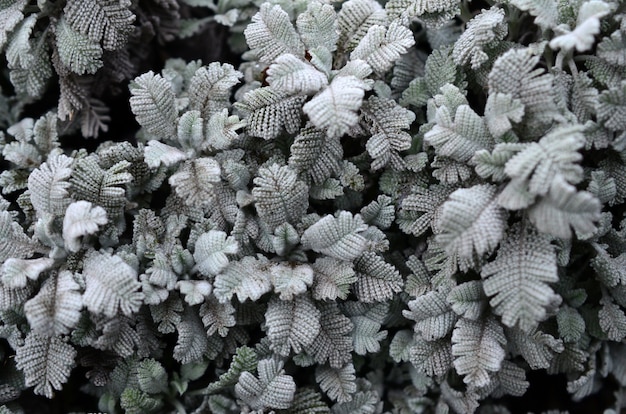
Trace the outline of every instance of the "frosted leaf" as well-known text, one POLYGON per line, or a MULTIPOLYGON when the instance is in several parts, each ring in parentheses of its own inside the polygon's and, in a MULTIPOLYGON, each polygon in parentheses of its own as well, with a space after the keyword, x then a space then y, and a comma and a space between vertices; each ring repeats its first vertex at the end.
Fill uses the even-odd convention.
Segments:
POLYGON ((465 163, 471 159, 477 151, 490 148, 493 141, 486 128, 483 119, 474 112, 469 105, 462 105, 457 108, 453 118, 451 111, 446 106, 442 106, 436 110, 434 127, 424 135, 424 141, 435 148, 437 155, 449 157, 457 161, 465 163))
POLYGON ((54 390, 61 390, 63 385, 68 379, 71 371, 75 364, 76 350, 57 336, 46 337, 31 331, 27 336, 23 345, 16 349, 15 359, 17 368, 24 372, 26 386, 35 386, 34 391, 36 395, 43 395, 50 399, 54 397, 54 390))
POLYGON ((9 35, 16 25, 20 23, 25 18, 22 12, 25 6, 29 2, 26 0, 16 0, 18 1, 13 1, 7 4, 3 4, 0 10, 0 50, 4 49, 8 39, 9 35))
POLYGON ((257 300, 264 294, 270 291, 272 286, 271 284, 269 271, 272 266, 264 256, 257 260, 249 255, 239 261, 230 263, 224 271, 216 276, 213 286, 214 288, 214 295, 223 303, 227 302, 236 294, 239 301, 243 302, 247 299, 257 300))
POLYGON ((284 54, 275 59, 274 63, 267 69, 267 81, 269 85, 279 90, 289 93, 297 93, 312 94, 318 91, 328 84, 328 79, 325 74, 317 70, 314 66, 291 54, 284 54))
POLYGON ((496 93, 489 94, 485 108, 485 121, 488 128, 492 135, 497 139, 501 137, 513 128, 511 121, 520 123, 525 112, 524 106, 519 99, 513 98, 510 94, 496 93))
POLYGON ((431 291, 408 302, 409 310, 403 310, 403 316, 410 320, 415 321, 414 330, 420 337, 427 341, 431 341, 443 338, 451 331, 458 318, 446 300, 446 293, 438 291, 431 291))
POLYGON ((69 23, 72 28, 77 31, 88 36, 93 42, 102 42, 104 50, 113 50, 118 49, 126 43, 127 38, 134 28, 132 24, 135 20, 135 16, 129 9, 131 6, 131 2, 127 0, 69 0, 64 8, 64 12, 69 23))
POLYGON ((205 132, 207 139, 202 148, 212 150, 224 150, 229 148, 239 137, 237 131, 246 125, 245 121, 241 121, 237 115, 233 115, 229 116, 227 108, 212 115, 208 122, 206 124, 205 132))
POLYGON ((576 191, 575 187, 565 184, 557 187, 528 210, 529 217, 531 221, 539 231, 550 234, 563 239, 568 239, 572 237, 571 228, 581 237, 592 235, 596 229, 595 223, 600 219, 601 204, 596 197, 585 191, 576 191))
MULTIPOLYGON (((301 129, 300 133, 296 136, 290 150, 289 166, 298 172, 303 172, 310 176, 315 184, 321 184, 334 175, 338 175, 342 169, 343 148, 339 139, 328 138, 325 133, 309 124, 305 127, 301 129)), ((343 187, 340 192, 343 194, 343 187)))
POLYGON ((56 30, 56 38, 57 48, 60 60, 75 73, 80 75, 89 74, 95 74, 99 68, 103 66, 102 57, 103 51, 99 43, 92 40, 89 37, 74 30, 67 23, 65 19, 61 19, 57 25, 56 30))
POLYGON ((536 16, 534 22, 544 30, 552 28, 557 24, 559 18, 558 3, 556 0, 511 0, 512 4, 521 10, 528 11, 531 15, 536 16))
POLYGON ((150 140, 144 148, 144 162, 151 168, 155 169, 162 165, 167 167, 178 164, 181 161, 186 160, 189 156, 185 153, 177 148, 164 144, 156 140, 150 140))
POLYGON ((478 320, 482 315, 486 307, 485 294, 483 290, 482 283, 479 281, 474 280, 472 281, 466 282, 454 287, 447 296, 446 299, 451 306, 455 313, 464 318, 474 320, 478 320))
POLYGON ((350 56, 351 60, 360 59, 366 61, 376 73, 383 73, 389 70, 402 54, 405 54, 409 48, 415 44, 413 37, 413 33, 406 27, 402 25, 396 20, 391 22, 388 28, 383 26, 375 25, 369 28, 366 35, 361 39, 358 45, 352 52, 350 56))
POLYGON ((325 130, 327 134, 330 138, 340 137, 353 127, 358 123, 358 116, 357 111, 361 107, 366 90, 370 89, 369 85, 361 79, 351 75, 345 76, 337 76, 332 80, 331 84, 302 107, 303 111, 307 114, 310 120, 317 128, 325 130))
POLYGON ((548 284, 558 281, 555 252, 550 243, 550 238, 533 230, 514 226, 498 251, 496 259, 484 266, 481 273, 485 293, 491 297, 490 304, 496 314, 501 316, 503 324, 509 327, 517 325, 525 332, 529 332, 547 317, 547 309, 558 297, 548 284))
POLYGON ((337 259, 326 257, 316 259, 312 266, 314 273, 314 278, 312 290, 313 296, 316 300, 327 300, 346 299, 349 293, 350 286, 357 280, 357 276, 349 262, 341 261, 337 259))
POLYGON ((484 10, 469 21, 466 25, 466 29, 454 45, 453 53, 454 61, 461 66, 471 62, 471 69, 477 69, 490 59, 483 49, 490 46, 504 38, 508 34, 508 29, 507 25, 504 21, 505 14, 503 9, 493 7, 488 10, 484 10))
POLYGON ((192 306, 203 303, 210 294, 212 290, 212 287, 210 283, 206 281, 192 280, 181 280, 176 283, 176 287, 181 293, 184 297, 185 302, 192 306))
POLYGON ((353 363, 349 363, 340 368, 334 368, 324 365, 318 366, 315 371, 315 377, 321 388, 327 395, 331 399, 340 403, 344 402, 348 402, 352 400, 352 396, 357 390, 355 371, 353 363))
POLYGON ((243 74, 235 69, 232 65, 213 62, 207 66, 199 68, 192 77, 188 88, 190 109, 200 111, 201 117, 205 119, 210 119, 212 115, 230 106, 230 102, 231 88, 238 83, 243 74))
POLYGON ((342 314, 335 302, 321 302, 318 306, 321 313, 320 324, 320 331, 318 335, 311 344, 306 348, 306 352, 311 355, 318 364, 323 364, 327 363, 334 368, 339 368, 343 366, 352 359, 351 351, 353 350, 352 339, 350 333, 353 329, 353 325, 349 318, 342 314))
POLYGON ((70 184, 68 180, 72 172, 71 166, 72 162, 71 158, 59 153, 55 152, 48 156, 47 161, 31 172, 28 178, 28 185, 32 205, 40 214, 47 213, 57 215, 62 215, 70 202, 69 191, 70 184))
POLYGON ((328 215, 318 221, 304 232, 301 239, 301 242, 305 249, 310 249, 338 259, 347 261, 352 260, 359 256, 365 249, 367 241, 360 233, 366 230, 368 226, 363 222, 360 215, 353 216, 350 212, 345 211, 341 211, 337 217, 328 215))
POLYGON ((409 351, 410 362, 417 370, 424 373, 429 376, 440 376, 448 372, 452 365, 452 356, 450 339, 443 339, 432 341, 427 341, 416 335, 414 342, 409 351))
POLYGON ((252 194, 256 200, 256 208, 260 218, 263 220, 272 231, 278 226, 286 222, 296 225, 301 219, 308 207, 308 187, 304 182, 299 180, 296 172, 287 166, 281 166, 278 164, 273 164, 266 168, 259 168, 258 175, 253 181, 255 186, 252 190, 252 194))
POLYGON ((83 306, 79 285, 75 282, 71 273, 67 271, 62 271, 56 276, 51 277, 46 280, 35 297, 29 300, 24 305, 24 312, 33 331, 41 335, 48 336, 58 336, 70 333, 70 330, 76 326, 80 318, 80 312, 83 306))
POLYGON ((5 260, 0 268, 0 279, 5 286, 12 289, 24 288, 27 285, 28 279, 33 280, 37 279, 41 273, 52 267, 54 263, 54 259, 45 257, 34 259, 20 259, 12 257, 5 260))
POLYGON ((259 410, 268 408, 283 409, 289 408, 292 404, 296 388, 296 384, 291 376, 284 374, 283 363, 273 359, 265 359, 259 361, 257 366, 258 378, 246 371, 242 372, 235 387, 235 394, 246 404, 254 410, 259 410))
POLYGON ((352 51, 366 34, 369 28, 375 25, 385 26, 388 20, 385 11, 378 2, 371 0, 353 0, 343 3, 341 9, 338 14, 338 26, 340 35, 338 42, 339 48, 346 51, 352 51))
POLYGON ((599 96, 595 106, 597 113, 598 121, 605 127, 612 131, 621 131, 626 128, 626 81, 622 81, 620 85, 609 89, 602 92, 599 96))
POLYGON ((82 298, 88 310, 96 314, 103 314, 109 317, 115 316, 120 309, 125 315, 129 316, 138 311, 143 301, 144 295, 139 290, 141 285, 137 279, 137 273, 135 269, 122 260, 120 256, 92 251, 84 260, 83 274, 86 282, 86 288, 82 298))
POLYGON ((87 201, 81 200, 72 203, 68 207, 63 220, 63 238, 67 249, 72 252, 78 252, 83 246, 80 237, 96 233, 100 227, 108 223, 106 212, 102 207, 93 205, 87 201))
POLYGON ((130 85, 130 90, 131 94, 130 103, 131 109, 140 125, 141 125, 151 134, 165 138, 174 137, 176 134, 176 123, 177 111, 175 105, 175 96, 170 82, 161 76, 150 71, 136 78, 130 85))
POLYGON ((309 265, 303 264, 294 266, 282 263, 273 267, 270 271, 271 279, 275 292, 279 294, 280 299, 286 301, 293 300, 295 296, 305 292, 309 286, 313 283, 313 270, 309 265))
POLYGON ((463 381, 470 386, 481 387, 488 385, 490 381, 489 374, 500 370, 502 362, 506 354, 505 349, 506 340, 503 329, 494 318, 485 318, 484 320, 476 321, 461 319, 455 327, 452 337, 452 353, 454 357, 454 367, 459 374, 464 376, 463 381))
POLYGON ((207 330, 207 335, 211 336, 217 332, 222 337, 226 337, 230 329, 236 325, 235 313, 235 309, 230 302, 220 303, 212 294, 204 302, 201 306, 199 312, 203 323, 207 330))
POLYGON ((173 187, 177 194, 187 205, 199 207, 206 206, 210 204, 213 197, 213 192, 214 184, 219 183, 221 170, 217 161, 212 158, 197 158, 192 161, 188 161, 179 167, 178 171, 169 178, 168 182, 173 187))
POLYGON ((462 258, 471 259, 474 253, 480 255, 493 251, 503 237, 506 226, 506 212, 496 203, 497 187, 489 185, 477 185, 467 189, 459 189, 452 193, 443 205, 442 213, 437 225, 439 230, 436 238, 437 242, 442 244, 448 254, 455 254, 462 258))
POLYGON ((258 59, 262 62, 269 63, 279 56, 288 53, 303 57, 304 55, 304 47, 297 33, 291 23, 288 14, 278 5, 273 5, 270 3, 265 3, 260 6, 259 12, 254 15, 251 22, 246 28, 244 32, 247 42, 251 50, 258 59))
POLYGON ((332 53, 337 48, 336 44, 339 36, 337 19, 337 15, 332 5, 328 4, 324 4, 320 1, 310 1, 306 11, 297 17, 296 24, 300 37, 306 46, 307 50, 313 49, 319 47, 323 47, 332 53))
POLYGON ((402 291, 403 283, 402 277, 396 268, 392 265, 388 263, 380 256, 371 252, 364 252, 355 262, 355 268, 357 279, 354 289, 355 293, 360 300, 367 303, 372 302, 380 302, 388 300, 394 297, 394 295, 402 291))
POLYGON ((293 300, 285 301, 274 298, 269 302, 265 316, 265 321, 267 332, 267 336, 270 342, 270 348, 279 355, 288 356, 292 350, 296 353, 302 352, 303 347, 310 346, 320 332, 320 321, 321 313, 315 306, 312 300, 306 295, 298 295, 293 300))
POLYGON ((216 275, 228 266, 229 260, 227 255, 235 255, 238 251, 238 243, 234 238, 221 231, 212 230, 199 236, 195 243, 194 257, 196 264, 196 269, 205 276, 208 277, 216 275))
POLYGON ((593 0, 585 2, 581 6, 578 15, 576 27, 572 32, 567 25, 560 25, 555 28, 555 33, 564 32, 563 34, 552 39, 548 45, 553 49, 561 49, 565 51, 569 51, 575 48, 580 52, 588 50, 592 48, 595 42, 595 37, 600 31, 600 19, 610 13, 611 7, 603 1, 597 0, 593 0))

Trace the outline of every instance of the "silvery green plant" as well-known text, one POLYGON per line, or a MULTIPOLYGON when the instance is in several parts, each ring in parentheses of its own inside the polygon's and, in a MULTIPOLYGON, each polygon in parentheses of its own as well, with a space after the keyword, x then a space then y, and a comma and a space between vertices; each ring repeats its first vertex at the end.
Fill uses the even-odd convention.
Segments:
MULTIPOLYGON (((130 109, 141 128, 132 142, 102 142, 95 151, 62 148, 58 123, 60 107, 36 119, 25 117, 1 133, 2 155, 9 168, 0 175, 4 197, 0 201, 0 358, 0 412, 28 412, 31 393, 53 400, 79 390, 95 402, 71 410, 138 413, 431 413, 512 412, 514 398, 526 395, 534 372, 566 379, 564 409, 604 391, 607 412, 621 412, 626 394, 626 218, 626 5, 617 1, 508 0, 474 4, 455 0, 353 0, 338 2, 284 0, 263 3, 186 1, 190 6, 207 8, 233 28, 234 44, 242 21, 247 49, 238 68, 229 63, 168 60, 160 72, 150 71, 130 81, 130 109)), ((187 21, 185 31, 198 30, 208 20, 187 21)))

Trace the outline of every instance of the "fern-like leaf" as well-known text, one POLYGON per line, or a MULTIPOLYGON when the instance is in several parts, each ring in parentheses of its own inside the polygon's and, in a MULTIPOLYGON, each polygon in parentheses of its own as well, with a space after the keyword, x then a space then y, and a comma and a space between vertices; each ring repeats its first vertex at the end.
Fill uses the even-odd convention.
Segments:
POLYGON ((24 372, 25 380, 27 386, 35 386, 34 392, 39 395, 43 395, 49 399, 53 398, 55 390, 61 390, 63 385, 68 379, 71 371, 75 364, 76 350, 71 346, 58 337, 54 336, 49 337, 40 335, 34 332, 30 332, 27 336, 23 345, 17 348, 15 356, 17 367, 24 372))
POLYGON ((128 36, 133 29, 132 24, 136 18, 129 9, 131 2, 126 0, 106 0, 102 1, 98 0, 69 0, 64 8, 64 12, 70 26, 78 32, 88 36, 94 42, 102 42, 104 50, 114 50, 118 49, 126 43, 128 36))
POLYGON ((288 356, 291 350, 298 354, 305 347, 311 345, 320 332, 320 322, 321 313, 314 305, 311 299, 305 295, 300 295, 289 301, 285 301, 278 299, 270 300, 265 316, 268 337, 270 341, 270 346, 272 350, 280 355, 288 356))
POLYGON ((492 298, 490 304, 496 314, 501 315, 503 324, 510 327, 517 325, 523 330, 528 332, 535 328, 539 322, 546 318, 548 306, 559 298, 549 287, 548 283, 557 281, 556 256, 549 237, 538 233, 531 228, 517 226, 512 228, 499 250, 496 259, 483 267, 481 274, 484 280, 483 285, 486 294, 492 298))
POLYGON ((333 400, 340 403, 352 401, 352 396, 357 390, 355 371, 353 363, 349 363, 340 368, 334 368, 324 365, 318 366, 315 371, 316 380, 319 384, 321 389, 333 400))
POLYGON ((151 71, 136 78, 130 85, 131 96, 130 101, 131 108, 138 122, 150 133, 156 136, 166 138, 176 135, 176 119, 177 115, 174 92, 170 83, 160 75, 155 74, 151 71))
POLYGON ((86 287, 83 297, 83 301, 91 312, 98 314, 103 314, 109 317, 115 316, 120 309, 124 314, 129 316, 138 311, 142 303, 144 296, 139 290, 141 285, 137 279, 137 271, 125 262, 117 255, 92 251, 85 260, 83 271, 86 283, 86 287))
POLYGON ((79 290, 79 286, 74 280, 71 273, 67 271, 62 271, 55 277, 48 278, 42 286, 37 295, 25 303, 24 307, 24 311, 31 327, 33 331, 41 335, 48 336, 58 336, 69 333, 71 329, 77 325, 80 317, 80 311, 83 305, 79 290))
POLYGON ((216 113, 221 111, 229 106, 229 100, 231 92, 231 88, 238 83, 243 74, 235 69, 232 65, 213 62, 207 66, 199 68, 192 77, 188 88, 189 92, 189 105, 190 109, 200 111, 202 118, 209 119, 216 113))
POLYGON ((258 362, 258 378, 246 371, 242 372, 235 387, 235 393, 243 402, 255 410, 268 408, 285 409, 289 408, 293 401, 296 389, 296 385, 292 377, 284 373, 282 362, 272 359, 263 359, 258 362))
POLYGON ((503 237, 506 226, 506 212, 496 203, 496 187, 489 185, 478 185, 470 188, 457 190, 450 195, 448 200, 444 203, 441 216, 437 225, 439 230, 435 240, 443 245, 448 253, 457 255, 462 258, 471 259, 475 251, 479 255, 493 251, 503 237))
POLYGON ((402 54, 405 54, 409 48, 415 44, 412 32, 406 27, 402 25, 396 19, 387 27, 376 25, 369 28, 366 35, 362 38, 357 46, 352 52, 350 56, 351 59, 360 59, 366 61, 372 68, 376 72, 382 74, 389 70, 402 54))
POLYGON ((70 202, 69 197, 69 190, 70 184, 68 181, 72 171, 71 167, 72 159, 64 155, 55 152, 49 155, 47 161, 29 175, 28 182, 31 202, 36 210, 41 214, 46 213, 56 215, 62 215, 70 202))

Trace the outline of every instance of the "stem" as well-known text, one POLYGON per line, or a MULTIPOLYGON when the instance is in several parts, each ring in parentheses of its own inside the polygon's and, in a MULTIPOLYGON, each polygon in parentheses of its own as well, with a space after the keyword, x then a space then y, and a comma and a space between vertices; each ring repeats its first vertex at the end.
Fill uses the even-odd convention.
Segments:
POLYGON ((178 414, 187 414, 185 407, 183 406, 181 402, 176 399, 170 399, 168 402, 170 403, 175 407, 178 414))

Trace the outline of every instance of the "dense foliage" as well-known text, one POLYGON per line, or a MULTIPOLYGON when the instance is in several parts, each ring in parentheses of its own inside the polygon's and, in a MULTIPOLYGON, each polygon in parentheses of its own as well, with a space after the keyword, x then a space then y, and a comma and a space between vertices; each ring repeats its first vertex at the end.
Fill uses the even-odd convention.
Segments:
POLYGON ((271 0, 0 0, 1 91, 0 98, 0 190, 0 413, 76 412, 143 413, 512 413, 532 411, 620 412, 626 399, 626 4, 617 0, 512 0, 490 1, 444 0, 271 0))

